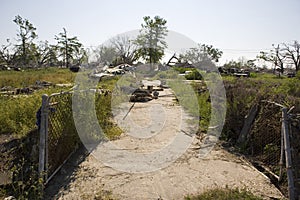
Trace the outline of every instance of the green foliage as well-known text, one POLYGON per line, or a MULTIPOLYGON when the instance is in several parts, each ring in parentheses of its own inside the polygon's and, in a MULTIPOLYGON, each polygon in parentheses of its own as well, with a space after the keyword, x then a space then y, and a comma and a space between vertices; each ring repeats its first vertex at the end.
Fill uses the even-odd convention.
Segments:
POLYGON ((18 27, 17 40, 18 41, 22 43, 16 46, 18 58, 18 61, 20 64, 27 65, 34 60, 35 55, 36 51, 36 46, 33 42, 34 39, 37 38, 36 29, 33 25, 33 24, 28 21, 30 20, 24 19, 19 15, 17 15, 13 21, 18 27))
POLYGON ((37 45, 34 41, 38 36, 36 33, 36 29, 30 21, 26 19, 24 19, 18 14, 13 21, 18 27, 17 32, 17 38, 18 44, 12 44, 8 38, 7 40, 7 44, 1 46, 0 51, 0 65, 7 67, 19 67, 34 68, 44 66, 60 66, 61 64, 58 58, 61 57, 63 61, 62 64, 68 67, 72 64, 78 65, 83 63, 87 61, 87 55, 86 51, 83 46, 79 41, 77 37, 68 37, 67 35, 66 28, 61 34, 60 32, 58 36, 54 36, 57 41, 57 45, 53 45, 49 44, 47 40, 45 41, 40 41, 37 45))
POLYGON ((0 71, 0 88, 7 86, 15 87, 19 88, 20 87, 30 87, 28 86, 33 85, 38 81, 45 81, 50 82, 54 84, 61 83, 72 83, 74 80, 76 74, 72 73, 69 69, 49 68, 45 68, 40 70, 34 69, 28 69, 21 72, 15 71, 0 71))
POLYGON ((156 74, 153 79, 160 79, 158 80, 165 79, 176 79, 178 76, 178 72, 174 70, 169 70, 167 71, 161 71, 156 74))
POLYGON ((185 200, 262 200, 262 198, 255 195, 245 189, 239 190, 241 189, 231 189, 227 187, 223 189, 219 188, 208 190, 201 194, 196 196, 189 196, 185 197, 185 200))
POLYGON ((42 184, 42 180, 39 176, 37 170, 37 165, 25 166, 25 158, 22 158, 22 161, 15 165, 14 166, 11 170, 14 173, 15 179, 11 185, 11 187, 7 193, 12 193, 12 195, 18 199, 22 200, 33 199, 42 199, 42 192, 41 188, 43 187, 42 184), (25 168, 30 168, 25 173, 25 168))
POLYGON ((34 95, 23 98, 6 97, 0 96, 0 108, 1 112, 0 119, 1 123, 0 124, 0 134, 11 134, 24 135, 35 127, 35 115, 39 107, 40 103, 40 95, 34 95))
POLYGON ((296 78, 300 80, 300 72, 299 70, 296 74, 296 78))
POLYGON ((246 59, 242 57, 237 61, 232 60, 226 63, 225 63, 223 67, 227 69, 233 68, 242 69, 256 69, 256 65, 254 63, 255 60, 246 60, 246 59))
POLYGON ((184 79, 183 77, 179 77, 176 79, 172 80, 168 80, 167 83, 174 92, 176 97, 178 100, 181 106, 193 116, 197 116, 199 115, 198 111, 199 109, 198 108, 197 97, 191 85, 184 83, 184 79))
POLYGON ((84 49, 83 50, 83 45, 81 44, 76 36, 74 37, 68 37, 67 32, 65 28, 63 28, 63 32, 59 33, 59 36, 54 37, 57 41, 57 47, 60 53, 60 55, 59 56, 63 58, 63 63, 68 69, 70 66, 71 59, 72 60, 76 60, 77 64, 81 64, 81 62, 85 59, 86 55, 86 53, 84 49))
POLYGON ((192 72, 189 73, 185 75, 185 78, 188 80, 202 80, 202 76, 198 70, 194 69, 193 68, 192 72))
POLYGON ((208 90, 207 92, 201 93, 198 96, 199 111, 200 121, 199 120, 200 125, 200 129, 203 131, 207 131, 208 129, 209 123, 211 119, 210 120, 211 114, 211 105, 209 101, 208 101, 210 96, 208 90))
POLYGON ((179 55, 179 59, 184 61, 186 62, 190 62, 194 64, 197 63, 202 63, 200 62, 206 63, 209 61, 213 61, 218 62, 218 59, 222 56, 223 52, 216 48, 215 48, 211 45, 201 44, 203 45, 199 44, 198 45, 196 48, 191 48, 184 53, 179 55))
POLYGON ((111 94, 107 95, 109 96, 100 95, 96 95, 95 101, 96 113, 98 120, 99 124, 101 127, 105 135, 108 139, 115 139, 121 135, 122 131, 117 125, 113 123, 112 118, 111 94))
POLYGON ((158 63, 164 54, 164 49, 168 47, 164 39, 167 34, 167 27, 166 25, 167 21, 159 16, 155 16, 154 19, 151 19, 150 16, 146 16, 142 19, 144 19, 144 24, 141 24, 142 28, 135 42, 137 44, 138 48, 137 53, 139 57, 141 57, 146 60, 147 63, 158 63))
POLYGON ((300 111, 299 102, 300 104, 300 82, 295 78, 287 78, 283 77, 279 78, 272 74, 261 74, 257 73, 255 78, 248 78, 224 77, 224 83, 226 88, 227 104, 227 108, 226 119, 225 124, 223 130, 222 137, 227 140, 235 141, 238 137, 243 125, 244 121, 244 117, 248 114, 249 110, 254 104, 258 103, 262 100, 266 100, 273 101, 286 106, 290 108, 290 107, 295 106, 293 111, 298 112, 300 111))
POLYGON ((195 69, 194 68, 190 68, 180 67, 173 67, 173 69, 177 71, 181 74, 183 74, 187 71, 191 71, 195 69))

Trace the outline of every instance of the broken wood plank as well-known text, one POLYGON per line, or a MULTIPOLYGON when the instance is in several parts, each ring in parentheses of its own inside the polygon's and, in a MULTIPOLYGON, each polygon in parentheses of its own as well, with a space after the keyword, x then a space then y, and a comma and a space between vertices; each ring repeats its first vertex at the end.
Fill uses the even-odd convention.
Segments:
POLYGON ((242 128, 241 132, 237 141, 238 144, 241 144, 245 142, 247 138, 247 136, 249 133, 252 125, 254 121, 258 111, 258 105, 256 104, 253 106, 252 106, 248 114, 245 119, 243 128, 242 128))

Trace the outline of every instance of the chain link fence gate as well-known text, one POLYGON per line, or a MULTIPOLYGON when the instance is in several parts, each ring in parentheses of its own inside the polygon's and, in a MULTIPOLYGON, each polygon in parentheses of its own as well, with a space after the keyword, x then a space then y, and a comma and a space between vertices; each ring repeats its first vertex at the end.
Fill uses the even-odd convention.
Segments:
POLYGON ((80 141, 76 131, 72 115, 72 92, 64 92, 60 93, 56 93, 49 96, 45 95, 42 96, 42 105, 40 111, 41 116, 39 128, 40 132, 40 151, 39 155, 40 159, 39 164, 39 172, 43 174, 44 183, 47 184, 52 177, 53 177, 63 164, 77 148, 80 141))
MULTIPOLYGON (((79 137, 73 119, 72 102, 74 91, 67 92, 55 93, 51 95, 42 95, 42 104, 37 117, 40 136, 39 147, 39 173, 41 174, 45 184, 47 184, 50 180, 68 159, 77 149, 81 143, 81 141, 79 137)), ((98 122, 102 128, 106 136, 110 139, 115 139, 116 132, 121 133, 121 129, 113 122, 111 111, 111 91, 104 89, 92 89, 90 90, 86 90, 80 91, 80 95, 86 96, 87 95, 93 95, 95 102, 95 111, 97 116, 98 122)), ((89 135, 94 131, 91 129, 89 135)))

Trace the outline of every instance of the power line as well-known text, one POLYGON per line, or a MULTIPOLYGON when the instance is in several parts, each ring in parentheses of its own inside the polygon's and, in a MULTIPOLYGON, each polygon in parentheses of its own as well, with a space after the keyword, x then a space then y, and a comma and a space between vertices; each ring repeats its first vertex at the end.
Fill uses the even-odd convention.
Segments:
POLYGON ((232 51, 247 52, 255 52, 266 51, 273 50, 271 48, 261 49, 227 49, 221 48, 223 49, 219 48, 222 50, 227 51, 232 51))

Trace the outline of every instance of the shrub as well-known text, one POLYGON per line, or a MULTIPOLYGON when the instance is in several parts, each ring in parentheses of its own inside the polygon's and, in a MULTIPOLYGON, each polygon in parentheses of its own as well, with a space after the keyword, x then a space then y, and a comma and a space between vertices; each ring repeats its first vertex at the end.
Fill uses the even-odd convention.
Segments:
POLYGON ((185 78, 188 80, 202 80, 202 76, 199 72, 198 70, 194 69, 193 68, 192 72, 188 73, 190 74, 185 75, 185 78))

